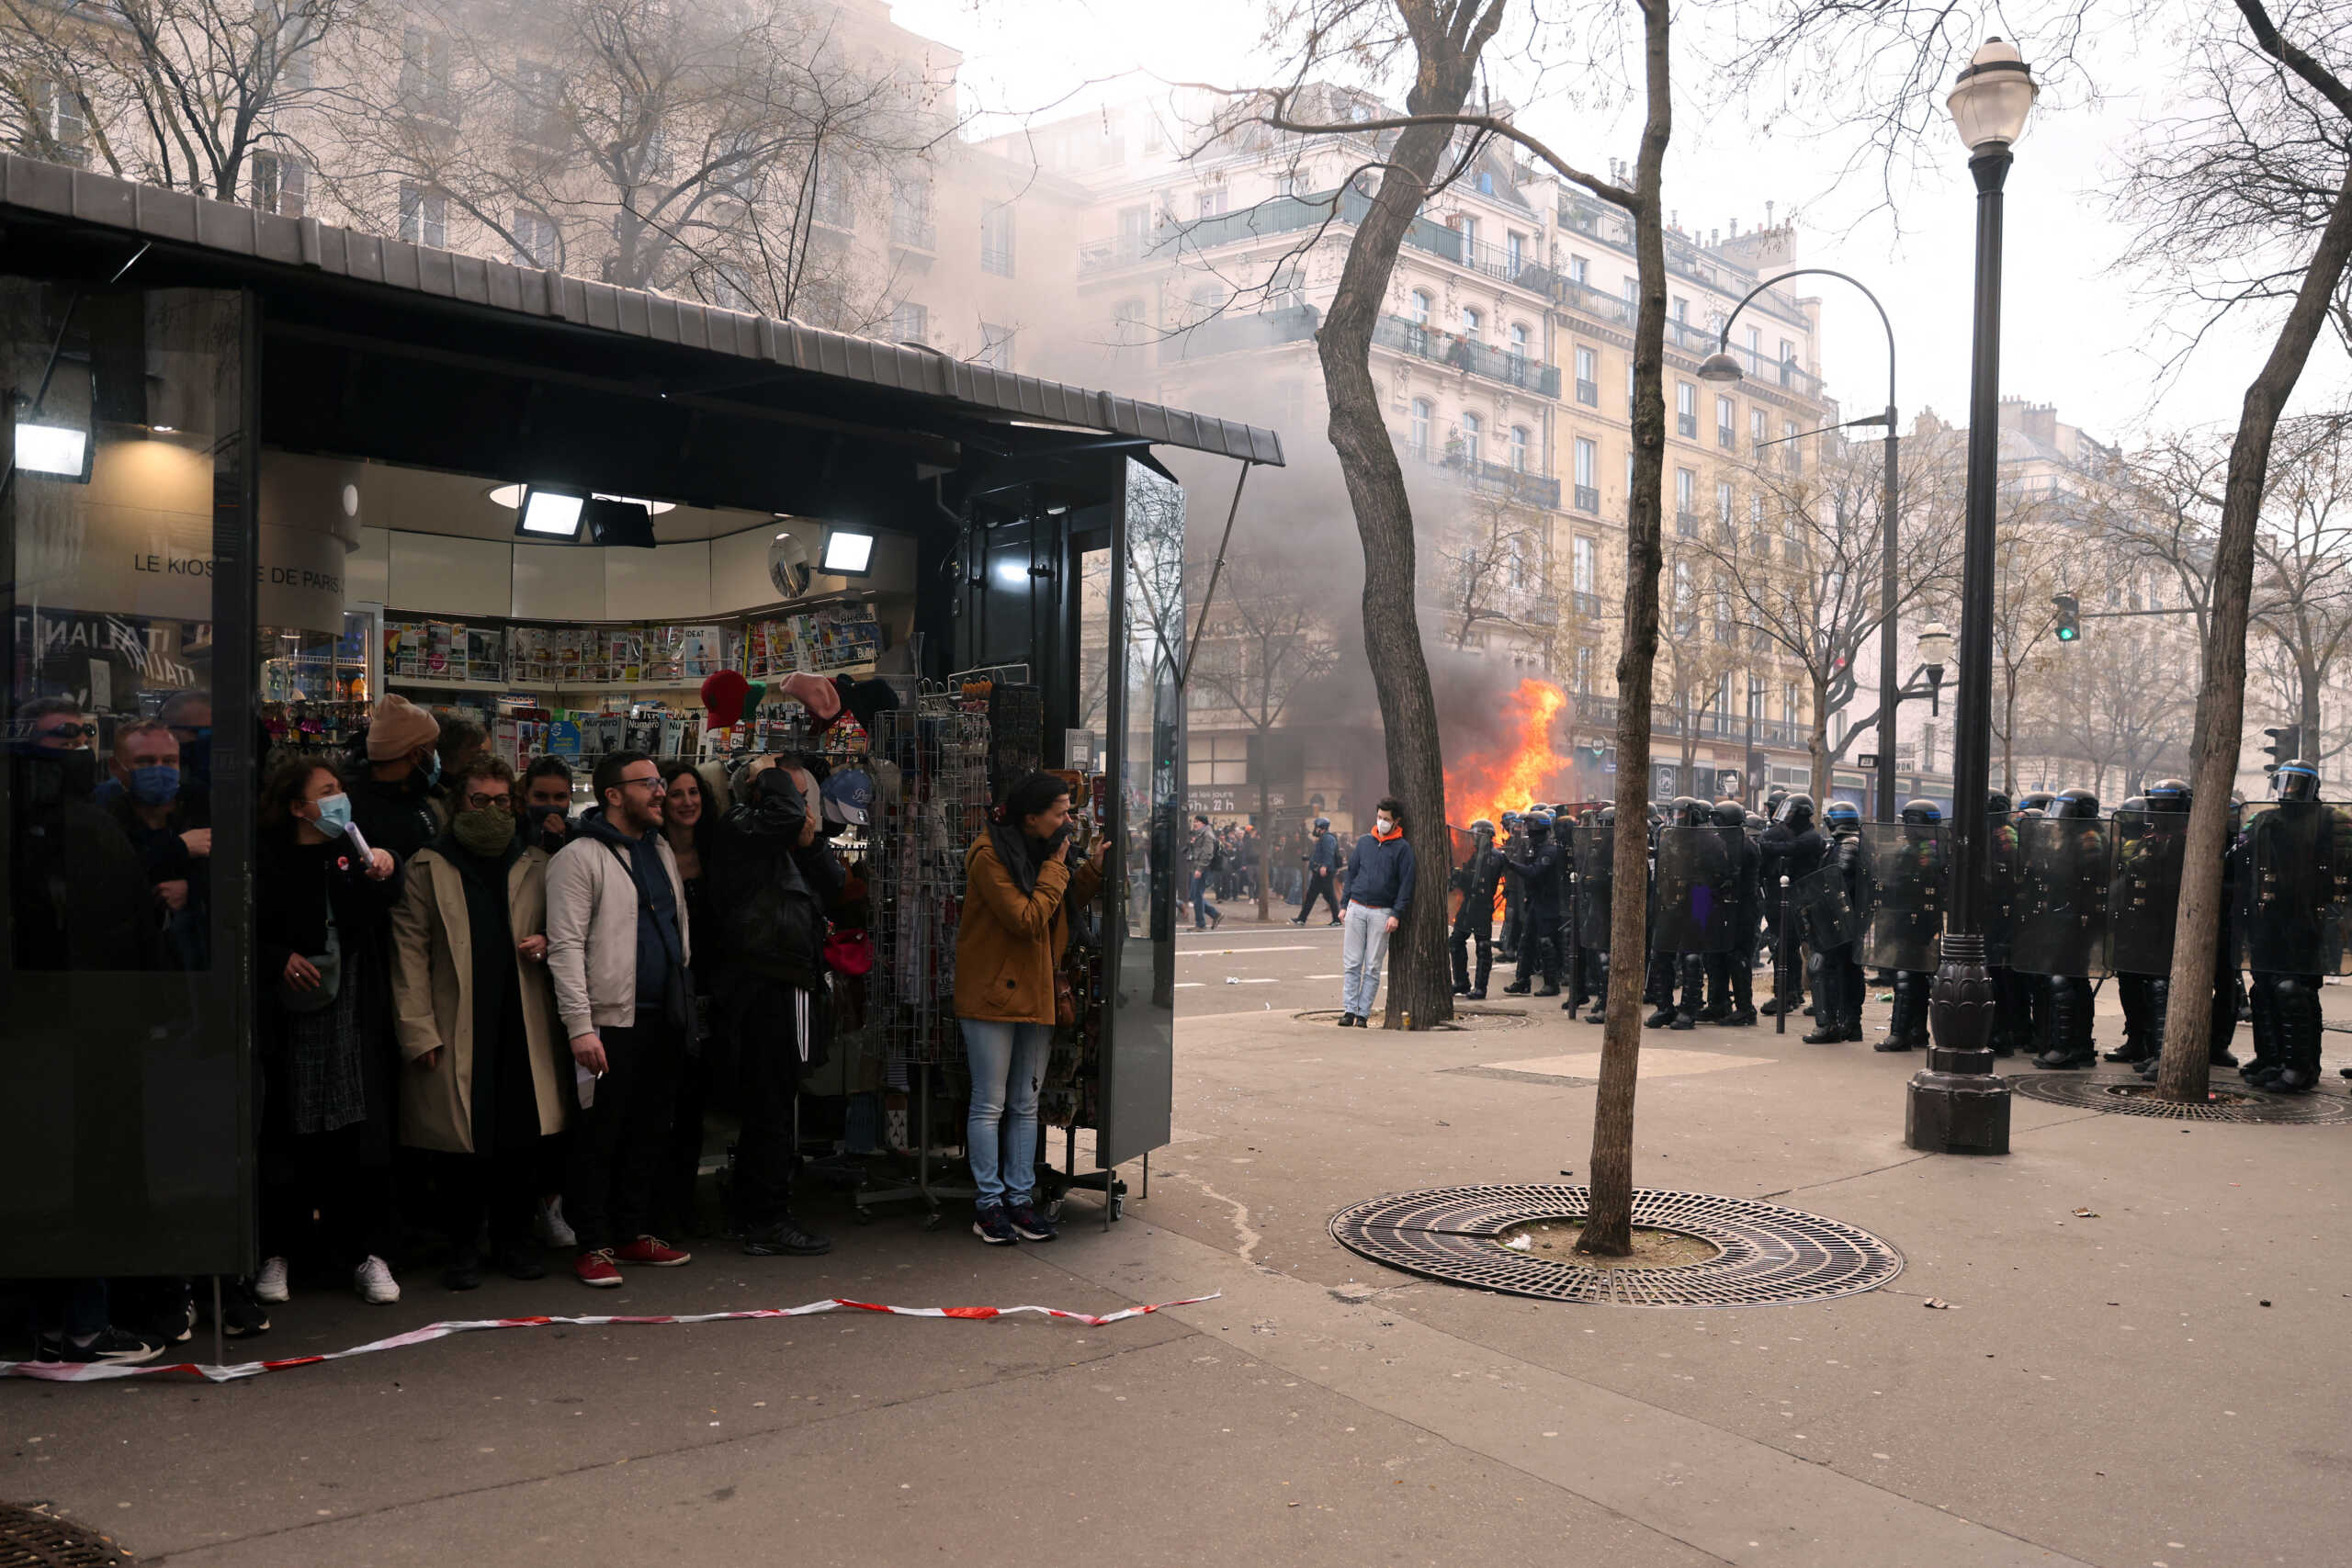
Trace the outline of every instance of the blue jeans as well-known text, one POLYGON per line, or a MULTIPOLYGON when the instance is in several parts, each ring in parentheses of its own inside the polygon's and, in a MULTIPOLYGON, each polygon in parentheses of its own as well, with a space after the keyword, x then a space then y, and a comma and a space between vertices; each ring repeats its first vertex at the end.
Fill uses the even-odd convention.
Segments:
POLYGON ((1204 869, 1193 872, 1191 888, 1195 929, 1204 928, 1211 918, 1221 913, 1210 899, 1210 872, 1204 869))
POLYGON ((1345 909, 1343 937, 1343 1010, 1361 1018, 1370 1017, 1378 989, 1390 936, 1386 924, 1392 911, 1385 908, 1376 908, 1351 901, 1345 909))
POLYGON ((1038 1146, 1038 1100, 1050 1043, 1050 1025, 958 1019, 966 1043, 972 1083, 967 1125, 967 1151, 978 1204, 1023 1204, 1031 1200, 1038 1146))

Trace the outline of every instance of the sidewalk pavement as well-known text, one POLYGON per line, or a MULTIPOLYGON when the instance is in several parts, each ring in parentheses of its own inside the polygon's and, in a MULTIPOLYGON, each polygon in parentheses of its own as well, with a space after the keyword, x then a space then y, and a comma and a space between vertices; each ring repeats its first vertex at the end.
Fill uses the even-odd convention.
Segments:
POLYGON ((1424 1282, 1355 1258, 1323 1229, 1333 1210, 1380 1192, 1444 1183, 1582 1179, 1600 1030, 1519 1004, 1430 1034, 1349 1032, 1277 1013, 1180 1022, 1176 1137, 1107 1235, 1080 1195, 1053 1246, 986 1250, 956 1222, 933 1235, 895 1217, 863 1230, 816 1208, 842 1247, 823 1260, 745 1259, 705 1243, 695 1263, 592 1293, 560 1279, 448 1296, 418 1267, 395 1308, 305 1290, 249 1353, 280 1356, 354 1343, 445 1316, 707 1311, 847 1295, 914 1305, 1035 1303, 1096 1311, 1221 1290, 1220 1300, 1098 1329, 1032 1319, 967 1322, 839 1315, 774 1323, 502 1330, 214 1387, 177 1382, 0 1386, 8 1499, 47 1498, 150 1560, 195 1564, 607 1563, 1027 1563, 1046 1553, 1150 1564, 1561 1562, 1943 1568, 2041 1562, 2176 1568, 2342 1562, 2352 1518, 2352 1391, 2339 1349, 2352 1280, 2342 1241, 2352 1126, 2193 1126, 2015 1101, 2012 1155, 1976 1160, 1917 1156, 1902 1145, 1903 1085, 1919 1058, 1720 1028, 1646 1035, 1635 1176, 1643 1184, 1770 1199, 1871 1229, 1908 1258, 1890 1288, 1825 1303, 1704 1312, 1562 1306, 1424 1282))

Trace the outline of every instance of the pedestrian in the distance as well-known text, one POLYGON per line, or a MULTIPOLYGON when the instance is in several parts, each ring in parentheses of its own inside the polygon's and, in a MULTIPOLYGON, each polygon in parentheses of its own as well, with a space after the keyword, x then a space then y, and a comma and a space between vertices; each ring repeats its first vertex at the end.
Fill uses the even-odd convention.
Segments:
POLYGON ((1390 938, 1408 913, 1415 886, 1415 853, 1406 839, 1402 803, 1391 796, 1378 802, 1374 830, 1360 839, 1348 863, 1345 879, 1347 893, 1343 935, 1343 1027, 1368 1027, 1390 938))
POLYGON ((1291 923, 1305 926, 1314 912, 1319 898, 1330 910, 1330 925, 1342 924, 1341 908, 1335 880, 1341 864, 1341 850, 1328 817, 1315 818, 1313 840, 1301 858, 1306 866, 1307 883, 1300 914, 1291 923))
POLYGON ((1207 816, 1195 814, 1185 853, 1195 931, 1210 930, 1222 923, 1222 913, 1212 900, 1213 878, 1222 863, 1222 847, 1207 816))

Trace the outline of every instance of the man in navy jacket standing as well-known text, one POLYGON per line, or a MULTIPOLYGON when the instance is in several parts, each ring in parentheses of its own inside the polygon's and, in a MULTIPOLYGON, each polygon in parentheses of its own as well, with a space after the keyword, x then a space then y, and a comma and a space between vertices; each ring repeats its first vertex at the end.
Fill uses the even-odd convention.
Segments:
POLYGON ((1378 987, 1389 940, 1408 913, 1415 885, 1415 852, 1406 838, 1403 807, 1395 797, 1385 797, 1378 803, 1374 831, 1361 837, 1349 861, 1345 880, 1347 894, 1343 935, 1343 1027, 1366 1027, 1378 987))

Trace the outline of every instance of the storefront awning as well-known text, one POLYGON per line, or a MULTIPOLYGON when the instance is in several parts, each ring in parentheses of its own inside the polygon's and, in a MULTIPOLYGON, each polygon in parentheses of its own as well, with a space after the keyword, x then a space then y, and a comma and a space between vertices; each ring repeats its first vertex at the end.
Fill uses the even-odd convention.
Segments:
POLYGON ((12 155, 0 155, 0 222, 30 215, 117 230, 155 245, 191 248, 266 265, 418 294, 454 304, 735 356, 784 370, 832 378, 946 405, 944 412, 1069 428, 1191 449, 1250 463, 1283 465, 1280 436, 1271 430, 956 360, 941 353, 842 333, 372 235, 12 155))

